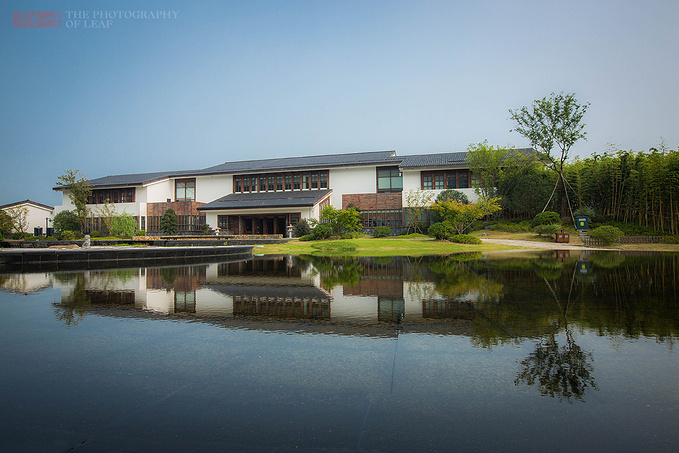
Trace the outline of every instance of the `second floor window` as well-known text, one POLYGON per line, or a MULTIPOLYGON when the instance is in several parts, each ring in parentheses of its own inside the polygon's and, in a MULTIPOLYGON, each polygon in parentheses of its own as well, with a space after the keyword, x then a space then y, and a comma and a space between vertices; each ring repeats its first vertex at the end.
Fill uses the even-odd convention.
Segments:
POLYGON ((182 180, 176 180, 175 185, 176 190, 175 197, 175 201, 195 201, 195 179, 186 179, 182 180))
POLYGON ((401 192, 403 189, 403 180, 402 175, 398 168, 377 168, 377 192, 401 192))

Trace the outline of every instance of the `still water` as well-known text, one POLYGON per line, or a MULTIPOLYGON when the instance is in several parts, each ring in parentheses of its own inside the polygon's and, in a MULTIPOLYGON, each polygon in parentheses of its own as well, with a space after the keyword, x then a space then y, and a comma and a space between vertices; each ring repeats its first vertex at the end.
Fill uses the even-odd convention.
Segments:
POLYGON ((0 451, 537 451, 679 451, 679 360, 674 347, 679 335, 679 255, 559 252, 475 254, 414 258, 278 257, 187 266, 31 273, 0 275, 0 451))

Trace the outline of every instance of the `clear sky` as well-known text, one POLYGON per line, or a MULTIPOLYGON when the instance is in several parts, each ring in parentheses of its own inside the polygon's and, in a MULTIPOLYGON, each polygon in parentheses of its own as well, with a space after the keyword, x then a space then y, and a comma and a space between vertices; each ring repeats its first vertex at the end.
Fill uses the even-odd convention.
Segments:
POLYGON ((463 151, 471 144, 487 140, 493 145, 529 146, 512 128, 508 110, 522 107, 553 92, 575 93, 578 100, 592 104, 585 118, 588 140, 575 146, 572 154, 584 156, 605 151, 611 142, 621 149, 646 150, 664 140, 669 148, 679 146, 679 0, 464 1, 292 0, 262 1, 39 1, 11 0, 0 3, 0 82, 1 128, 0 205, 27 199, 51 205, 61 204, 53 188, 59 174, 75 168, 91 179, 107 175, 198 168, 236 160, 395 149, 399 155, 463 151), (60 28, 13 28, 14 11, 61 11, 60 28), (157 11, 174 11, 163 18, 150 18, 157 11))

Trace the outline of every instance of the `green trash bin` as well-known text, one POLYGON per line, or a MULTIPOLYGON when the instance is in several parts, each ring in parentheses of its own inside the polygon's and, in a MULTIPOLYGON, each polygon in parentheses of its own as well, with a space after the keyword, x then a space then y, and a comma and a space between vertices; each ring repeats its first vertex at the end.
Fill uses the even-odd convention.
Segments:
POLYGON ((581 216, 576 218, 576 229, 581 230, 588 230, 589 228, 589 220, 587 216, 581 216))

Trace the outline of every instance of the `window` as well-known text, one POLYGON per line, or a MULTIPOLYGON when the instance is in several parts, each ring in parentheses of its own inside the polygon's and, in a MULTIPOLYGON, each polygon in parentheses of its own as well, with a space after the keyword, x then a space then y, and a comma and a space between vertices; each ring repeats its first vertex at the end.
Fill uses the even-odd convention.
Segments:
POLYGON ((403 188, 403 182, 401 173, 398 168, 392 167, 394 168, 377 168, 377 188, 378 192, 400 192, 403 188))
POLYGON ((469 188, 469 182, 470 174, 469 170, 447 170, 449 171, 429 172, 422 172, 422 190, 429 190, 434 189, 436 190, 469 188))
POLYGON ((176 180, 175 184, 176 192, 175 197, 176 201, 195 201, 195 185, 196 187, 195 179, 186 179, 182 180, 176 180))
POLYGON ((452 172, 447 174, 447 187, 452 188, 456 187, 456 173, 452 172))
POLYGON ((283 172, 270 174, 248 175, 244 175, 233 178, 233 193, 286 191, 291 190, 328 188, 329 173, 327 169, 311 172, 283 172))
POLYGON ((458 188, 469 188, 469 174, 466 172, 462 173, 460 173, 458 179, 458 188))

